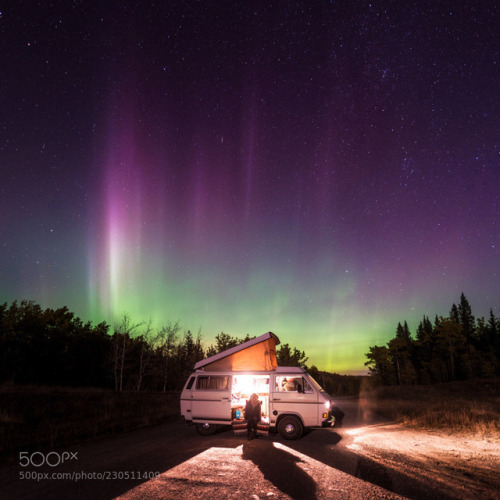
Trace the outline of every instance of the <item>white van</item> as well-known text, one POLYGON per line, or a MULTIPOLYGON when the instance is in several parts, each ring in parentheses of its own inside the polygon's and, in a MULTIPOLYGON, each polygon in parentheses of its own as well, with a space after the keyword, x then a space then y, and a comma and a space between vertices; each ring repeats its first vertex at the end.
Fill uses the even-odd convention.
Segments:
POLYGON ((262 420, 258 428, 264 431, 278 431, 284 439, 299 439, 305 428, 333 426, 334 420, 330 412, 331 404, 330 397, 312 377, 302 368, 292 367, 269 366, 269 357, 272 361, 272 346, 280 341, 271 332, 234 348, 202 361, 195 366, 196 371, 189 377, 181 394, 181 413, 187 422, 194 424, 201 435, 215 434, 218 426, 231 425, 236 429, 245 429, 244 410, 245 404, 252 393, 258 394, 262 407, 262 420), (252 357, 259 359, 258 364, 262 362, 262 353, 265 357, 264 364, 268 366, 268 370, 242 370, 244 365, 256 365, 248 360, 252 357), (225 366, 231 368, 221 370, 225 366))

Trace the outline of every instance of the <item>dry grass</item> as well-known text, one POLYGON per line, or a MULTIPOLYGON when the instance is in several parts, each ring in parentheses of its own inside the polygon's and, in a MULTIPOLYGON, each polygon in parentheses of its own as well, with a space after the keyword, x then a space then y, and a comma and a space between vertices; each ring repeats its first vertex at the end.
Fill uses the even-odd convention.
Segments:
POLYGON ((416 428, 446 430, 453 432, 473 433, 483 435, 498 435, 500 431, 500 379, 489 379, 424 386, 414 386, 382 387, 369 391, 362 392, 361 397, 371 409, 397 422, 416 428))
POLYGON ((179 393, 145 393, 125 392, 119 393, 104 390, 25 387, 0 388, 0 456, 15 454, 20 450, 25 451, 53 448, 85 441, 162 423, 179 415, 179 393))

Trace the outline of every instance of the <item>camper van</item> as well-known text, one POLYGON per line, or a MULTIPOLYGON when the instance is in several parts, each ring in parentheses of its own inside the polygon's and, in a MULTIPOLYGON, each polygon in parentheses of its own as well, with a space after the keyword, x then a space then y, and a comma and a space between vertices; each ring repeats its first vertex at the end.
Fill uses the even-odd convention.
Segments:
POLYGON ((251 394, 256 393, 261 403, 262 414, 257 433, 265 434, 269 431, 278 431, 284 439, 299 439, 305 428, 333 426, 334 420, 330 412, 331 404, 330 397, 312 377, 302 368, 277 366, 276 350, 279 340, 271 331, 261 336, 199 362, 195 366, 195 372, 190 375, 181 394, 181 414, 189 424, 194 424, 201 435, 214 434, 219 426, 232 426, 235 433, 246 432, 246 424, 244 412, 245 404, 251 394))

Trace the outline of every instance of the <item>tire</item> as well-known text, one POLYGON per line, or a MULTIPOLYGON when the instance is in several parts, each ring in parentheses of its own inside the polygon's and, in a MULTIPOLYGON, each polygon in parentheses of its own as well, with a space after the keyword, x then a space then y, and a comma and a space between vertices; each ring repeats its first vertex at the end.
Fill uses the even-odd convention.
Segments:
POLYGON ((301 422, 297 417, 292 416, 288 416, 280 420, 278 427, 278 431, 283 438, 289 440, 294 440, 298 439, 302 436, 303 432, 303 426, 301 422))
POLYGON ((205 436, 214 435, 217 429, 217 425, 208 423, 197 423, 196 425, 196 429, 199 434, 205 436))

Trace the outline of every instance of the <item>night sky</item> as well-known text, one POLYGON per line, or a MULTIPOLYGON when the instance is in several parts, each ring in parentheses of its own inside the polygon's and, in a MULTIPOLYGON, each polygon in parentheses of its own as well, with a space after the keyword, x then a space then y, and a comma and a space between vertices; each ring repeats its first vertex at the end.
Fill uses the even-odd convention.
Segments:
POLYGON ((423 316, 447 315, 464 291, 476 317, 500 313, 499 8, 494 1, 158 1, 14 1, 0 13, 0 302, 28 299, 51 308, 66 306, 85 321, 114 323, 123 314, 159 325, 178 321, 209 345, 221 331, 237 337, 274 331, 283 342, 300 348, 318 368, 343 373, 362 371, 369 345, 383 345, 394 336, 398 322, 408 321, 412 333, 423 316))

